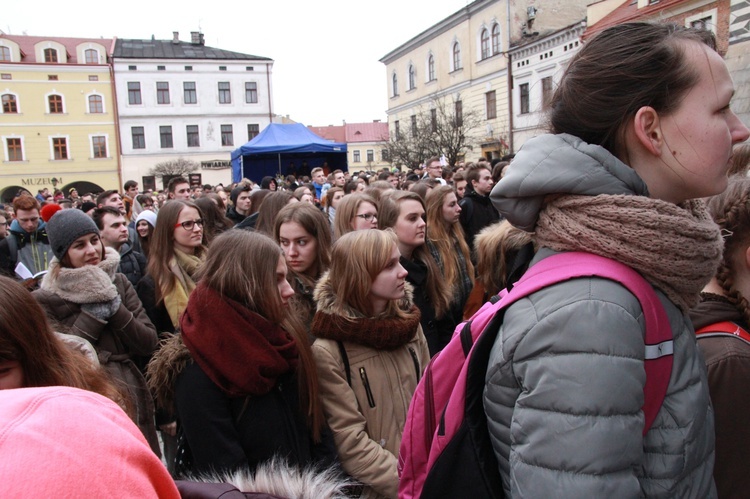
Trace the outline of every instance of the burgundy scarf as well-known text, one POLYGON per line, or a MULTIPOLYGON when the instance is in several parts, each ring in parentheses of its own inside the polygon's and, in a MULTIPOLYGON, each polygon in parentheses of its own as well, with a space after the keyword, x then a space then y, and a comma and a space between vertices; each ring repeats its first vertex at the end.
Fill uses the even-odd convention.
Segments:
POLYGON ((281 327, 272 323, 235 301, 222 296, 204 285, 199 284, 191 294, 187 307, 180 321, 183 340, 194 360, 215 384, 231 397, 267 394, 275 385, 278 377, 297 368, 298 350, 292 337, 281 327))

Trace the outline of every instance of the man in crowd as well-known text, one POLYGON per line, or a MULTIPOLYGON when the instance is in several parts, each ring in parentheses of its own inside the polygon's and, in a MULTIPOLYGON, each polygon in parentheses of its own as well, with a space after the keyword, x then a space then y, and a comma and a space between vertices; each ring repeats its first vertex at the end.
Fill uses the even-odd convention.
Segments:
POLYGON ((175 177, 170 180, 167 187, 168 195, 169 200, 173 199, 177 199, 190 200, 191 192, 190 185, 187 179, 183 177, 175 177))
POLYGON ((426 173, 424 178, 428 178, 434 180, 442 185, 446 185, 447 183, 442 177, 442 166, 439 157, 432 157, 426 161, 425 165, 426 173))
POLYGON ((13 203, 13 207, 16 217, 11 224, 8 236, 0 241, 0 271, 11 277, 17 277, 15 270, 18 263, 23 263, 31 274, 35 275, 48 269, 49 261, 52 255, 45 228, 45 223, 41 220, 39 212, 39 203, 34 197, 25 195, 17 198, 13 203))
POLYGON ((92 217, 100 232, 102 241, 106 247, 112 248, 120 254, 120 263, 117 271, 126 276, 134 287, 147 272, 147 260, 143 255, 133 250, 128 238, 129 233, 125 217, 115 208, 108 206, 95 209, 92 217))
POLYGON ((131 220, 133 217, 133 209, 136 202, 136 198, 139 193, 139 187, 137 182, 133 180, 127 180, 124 185, 124 189, 123 202, 125 210, 125 216, 127 220, 131 220))
POLYGON ((117 209, 122 215, 125 215, 126 211, 123 199, 120 195, 117 190, 107 190, 98 195, 96 199, 97 208, 101 208, 107 206, 117 209))
POLYGON ((9 226, 11 222, 10 217, 6 211, 0 209, 0 239, 7 237, 8 233, 9 226))
POLYGON ((489 195, 493 186, 491 174, 488 166, 476 166, 465 173, 467 182, 465 195, 459 203, 462 209, 459 220, 464 230, 467 244, 473 249, 474 238, 479 231, 488 225, 500 220, 500 216, 492 204, 489 195))
POLYGON ((251 193, 251 187, 246 184, 240 184, 231 191, 230 196, 232 203, 227 210, 226 216, 236 225, 243 221, 248 216, 252 206, 251 193))
POLYGON ((311 173, 313 186, 315 189, 315 195, 317 200, 320 201, 322 198, 322 191, 323 187, 326 182, 325 174, 322 167, 318 167, 313 169, 311 173))

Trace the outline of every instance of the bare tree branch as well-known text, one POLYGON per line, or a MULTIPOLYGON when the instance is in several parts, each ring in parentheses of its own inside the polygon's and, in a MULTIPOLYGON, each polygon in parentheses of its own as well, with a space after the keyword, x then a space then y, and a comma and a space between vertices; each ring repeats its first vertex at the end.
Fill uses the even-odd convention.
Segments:
POLYGON ((199 169, 199 163, 180 157, 179 158, 158 163, 149 170, 149 174, 157 177, 172 176, 186 176, 190 173, 199 169))

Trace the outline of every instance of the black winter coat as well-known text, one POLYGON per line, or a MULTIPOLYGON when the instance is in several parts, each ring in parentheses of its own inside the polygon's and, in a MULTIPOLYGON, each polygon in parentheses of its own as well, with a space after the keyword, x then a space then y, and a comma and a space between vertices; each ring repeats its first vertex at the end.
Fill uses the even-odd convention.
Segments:
POLYGON ((485 227, 502 219, 499 214, 492 204, 490 197, 481 195, 473 190, 467 190, 465 197, 459 203, 462 209, 459 219, 464 231, 466 237, 466 241, 470 249, 474 250, 474 237, 485 227))

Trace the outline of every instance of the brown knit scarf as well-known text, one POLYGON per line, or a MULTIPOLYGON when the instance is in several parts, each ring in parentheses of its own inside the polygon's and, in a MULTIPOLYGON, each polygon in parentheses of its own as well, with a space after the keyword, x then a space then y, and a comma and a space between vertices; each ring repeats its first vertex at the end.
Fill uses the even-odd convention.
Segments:
POLYGON ((393 317, 385 318, 380 317, 372 318, 362 318, 344 317, 319 311, 315 315, 311 328, 311 334, 318 338, 346 341, 364 345, 379 350, 393 350, 407 343, 413 339, 420 323, 420 313, 417 307, 413 306, 406 318, 393 317))
POLYGON ((723 244, 719 229, 712 221, 702 201, 694 200, 678 205, 642 196, 620 195, 576 196, 568 195, 549 200, 540 214, 535 235, 538 244, 559 251, 585 251, 616 260, 629 266, 642 274, 647 281, 664 292, 671 301, 684 311, 698 303, 700 292, 717 270, 722 254, 723 244))

